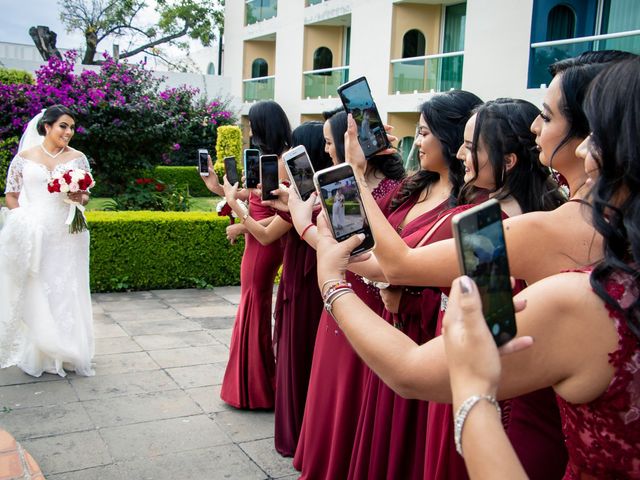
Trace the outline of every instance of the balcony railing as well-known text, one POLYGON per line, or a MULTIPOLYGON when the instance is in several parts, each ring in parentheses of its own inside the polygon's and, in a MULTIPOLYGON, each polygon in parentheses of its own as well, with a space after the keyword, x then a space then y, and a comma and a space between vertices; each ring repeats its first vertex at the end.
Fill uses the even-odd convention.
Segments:
POLYGON ((268 76, 266 77, 262 77, 243 80, 243 97, 245 102, 250 102, 262 100, 272 100, 274 97, 274 92, 275 76, 268 76))
POLYGON ((328 0, 306 0, 306 5, 304 6, 310 6, 322 3, 328 0))
POLYGON ((433 91, 437 92, 461 88, 464 51, 391 60, 393 71, 393 81, 392 92, 403 93, 412 93, 433 91))
POLYGON ((626 51, 640 55, 640 30, 630 31, 551 41, 540 42, 531 44, 531 55, 529 81, 529 88, 537 88, 550 82, 551 76, 548 71, 548 67, 554 62, 576 56, 586 51, 608 50, 612 49, 626 51))
POLYGON ((322 69, 307 71, 303 72, 304 82, 304 98, 325 98, 337 95, 336 89, 340 85, 348 80, 349 70, 348 66, 322 69))
POLYGON ((249 25, 277 16, 277 0, 246 0, 245 13, 245 24, 249 25))

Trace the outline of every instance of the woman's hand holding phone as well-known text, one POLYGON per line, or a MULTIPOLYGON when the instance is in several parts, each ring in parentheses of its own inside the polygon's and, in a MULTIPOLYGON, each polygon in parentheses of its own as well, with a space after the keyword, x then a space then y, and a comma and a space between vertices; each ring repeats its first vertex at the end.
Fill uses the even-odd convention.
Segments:
POLYGON ((239 185, 237 182, 232 185, 228 182, 226 175, 223 178, 223 186, 224 194, 229 204, 232 201, 236 202, 237 198, 237 194, 239 185))
POLYGON ((219 181, 217 174, 215 173, 212 160, 209 155, 207 161, 208 165, 208 169, 210 173, 208 176, 201 176, 202 179, 209 191, 215 194, 221 196, 225 196, 224 191, 222 186, 219 181))
POLYGON ((295 229, 301 235, 305 228, 312 223, 313 211, 320 208, 317 204, 317 193, 313 192, 305 202, 299 197, 298 193, 295 189, 291 189, 288 198, 288 207, 295 229))
MULTIPOLYGON (((510 354, 527 348, 533 344, 533 340, 530 336, 517 337, 498 348, 490 332, 482 312, 482 304, 477 287, 471 278, 464 276, 453 281, 443 322, 442 332, 448 364, 455 411, 462 402, 472 395, 495 395, 501 374, 500 355, 510 354)), ((515 312, 523 310, 527 303, 521 300, 514 302, 515 312)))
POLYGON ((290 188, 282 184, 277 190, 271 192, 278 197, 274 200, 266 200, 262 201, 262 204, 281 211, 285 212, 289 212, 289 208, 288 203, 290 195, 290 188))
POLYGON ((358 131, 356 122, 353 118, 352 114, 348 114, 348 126, 344 136, 345 152, 345 156, 346 162, 350 164, 356 174, 356 177, 362 178, 365 173, 367 165, 366 157, 358 140, 358 131))

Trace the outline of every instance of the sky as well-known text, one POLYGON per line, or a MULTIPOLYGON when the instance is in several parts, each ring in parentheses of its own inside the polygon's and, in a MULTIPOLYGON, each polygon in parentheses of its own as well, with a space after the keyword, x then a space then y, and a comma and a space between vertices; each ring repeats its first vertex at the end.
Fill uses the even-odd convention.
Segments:
MULTIPOLYGON (((78 30, 68 34, 60 19, 60 8, 58 0, 0 0, 0 37, 0 42, 8 42, 31 45, 35 45, 28 32, 30 27, 42 25, 47 26, 57 34, 56 47, 66 49, 79 48, 84 45, 84 37, 78 30)), ((140 14, 143 22, 153 23, 158 16, 152 8, 147 8, 140 14)), ((113 41, 107 38, 99 44, 99 52, 106 50, 111 54, 113 41)), ((123 40, 119 41, 116 38, 115 43, 120 43, 120 51, 124 51, 129 43, 123 40)), ((203 47, 201 43, 191 41, 191 52, 203 47)), ((180 55, 180 51, 168 49, 169 53, 173 55, 180 55)), ((153 4, 154 0, 147 0, 148 4, 153 4)))

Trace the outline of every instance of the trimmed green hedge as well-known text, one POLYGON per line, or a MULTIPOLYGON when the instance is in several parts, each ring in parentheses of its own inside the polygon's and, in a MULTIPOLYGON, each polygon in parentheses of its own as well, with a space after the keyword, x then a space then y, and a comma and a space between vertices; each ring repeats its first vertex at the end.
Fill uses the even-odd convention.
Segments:
POLYGON ((189 192, 192 197, 205 197, 212 196, 211 192, 207 189, 198 172, 198 169, 194 166, 158 166, 154 169, 152 177, 167 184, 172 184, 179 185, 188 184, 189 188, 189 192))
POLYGON ((233 246, 228 243, 225 230, 229 223, 228 219, 214 213, 196 212, 161 212, 139 211, 113 212, 94 211, 86 213, 91 235, 90 258, 91 286, 92 292, 104 292, 122 290, 164 289, 212 286, 239 285, 240 266, 244 245, 242 237, 233 246))
POLYGON ((22 70, 14 69, 0 68, 0 84, 34 84, 34 79, 32 74, 26 71, 22 70))

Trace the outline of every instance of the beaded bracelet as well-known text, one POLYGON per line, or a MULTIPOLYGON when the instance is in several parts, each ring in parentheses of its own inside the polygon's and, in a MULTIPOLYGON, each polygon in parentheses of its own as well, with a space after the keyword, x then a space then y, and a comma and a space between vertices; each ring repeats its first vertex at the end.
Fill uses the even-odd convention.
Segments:
POLYGON ((495 397, 490 395, 472 395, 463 402, 458 409, 455 415, 454 424, 454 440, 456 449, 459 454, 463 456, 461 440, 462 442, 462 430, 467 417, 472 408, 481 400, 486 400, 495 406, 499 416, 501 416, 501 409, 495 397))
POLYGON ((332 294, 334 292, 337 290, 344 288, 351 288, 352 286, 353 285, 345 280, 340 280, 329 287, 325 293, 323 295, 323 300, 326 302, 332 294))
POLYGON ((327 297, 324 303, 324 307, 329 314, 335 319, 332 311, 333 307, 333 303, 340 297, 350 293, 354 293, 353 289, 349 287, 344 286, 335 290, 329 295, 327 297))
POLYGON ((336 283, 343 282, 346 280, 343 278, 337 278, 335 279, 330 279, 324 282, 320 288, 321 295, 324 296, 324 288, 329 284, 333 282, 336 283))

